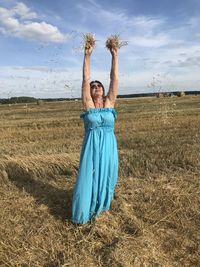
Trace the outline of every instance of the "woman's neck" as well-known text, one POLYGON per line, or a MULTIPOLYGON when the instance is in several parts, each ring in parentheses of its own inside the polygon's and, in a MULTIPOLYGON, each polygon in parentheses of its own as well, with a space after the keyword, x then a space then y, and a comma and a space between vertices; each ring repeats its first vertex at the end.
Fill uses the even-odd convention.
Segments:
POLYGON ((98 99, 93 99, 94 104, 95 108, 103 108, 104 106, 103 98, 96 98, 98 99))

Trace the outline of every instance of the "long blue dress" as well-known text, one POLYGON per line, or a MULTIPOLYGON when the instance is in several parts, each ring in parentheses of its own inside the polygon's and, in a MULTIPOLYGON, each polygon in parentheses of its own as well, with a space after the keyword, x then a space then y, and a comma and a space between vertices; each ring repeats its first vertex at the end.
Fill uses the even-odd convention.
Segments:
POLYGON ((101 212, 109 209, 112 200, 114 196, 114 191, 118 175, 118 159, 117 142, 114 131, 114 125, 116 117, 116 112, 115 108, 89 108, 88 110, 80 114, 80 118, 82 118, 84 122, 85 133, 83 141, 80 155, 79 170, 76 178, 76 182, 73 190, 72 205, 72 222, 82 224, 86 223, 101 213, 101 212))

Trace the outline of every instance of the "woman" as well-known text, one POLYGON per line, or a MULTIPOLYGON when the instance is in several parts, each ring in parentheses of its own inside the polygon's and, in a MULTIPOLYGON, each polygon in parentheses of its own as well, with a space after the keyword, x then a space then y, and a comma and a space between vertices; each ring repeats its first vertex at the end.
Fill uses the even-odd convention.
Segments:
POLYGON ((82 95, 82 101, 85 111, 79 116, 84 120, 85 133, 80 156, 79 170, 73 192, 72 207, 72 222, 79 224, 83 224, 98 216, 102 212, 108 212, 114 193, 114 189, 117 182, 118 172, 118 160, 117 143, 114 131, 114 124, 116 116, 116 111, 114 107, 118 91, 118 49, 110 49, 112 57, 112 63, 110 75, 110 84, 107 96, 105 96, 105 91, 101 82, 97 81, 90 82, 90 58, 93 49, 91 46, 89 49, 85 49, 83 68, 82 95))

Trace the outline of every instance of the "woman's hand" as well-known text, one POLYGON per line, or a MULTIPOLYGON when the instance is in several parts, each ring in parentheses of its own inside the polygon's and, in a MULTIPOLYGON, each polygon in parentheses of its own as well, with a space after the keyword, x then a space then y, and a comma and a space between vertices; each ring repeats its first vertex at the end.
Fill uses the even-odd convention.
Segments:
POLYGON ((89 48, 85 48, 85 55, 87 55, 91 56, 93 49, 93 47, 91 45, 89 48))
POLYGON ((111 55, 113 56, 117 56, 118 54, 118 48, 114 47, 116 48, 110 48, 111 55))

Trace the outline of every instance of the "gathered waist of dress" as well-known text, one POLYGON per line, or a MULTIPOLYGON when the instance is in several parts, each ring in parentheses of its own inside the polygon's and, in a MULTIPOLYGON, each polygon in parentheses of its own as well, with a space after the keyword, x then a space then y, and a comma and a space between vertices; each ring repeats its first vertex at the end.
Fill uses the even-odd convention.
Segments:
POLYGON ((114 127, 112 126, 104 125, 99 126, 87 127, 85 129, 86 131, 99 130, 103 130, 101 129, 108 131, 114 131, 114 127))

